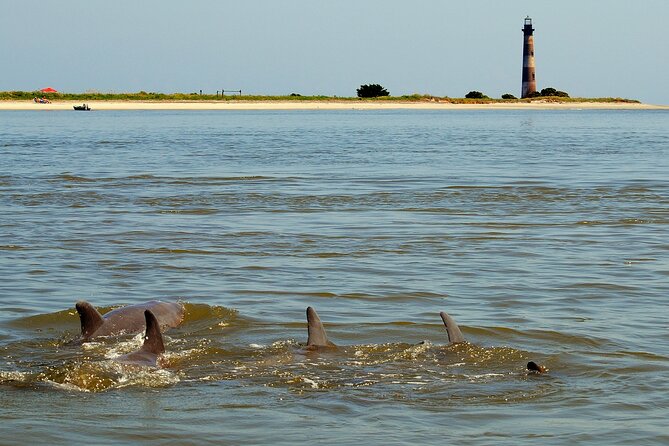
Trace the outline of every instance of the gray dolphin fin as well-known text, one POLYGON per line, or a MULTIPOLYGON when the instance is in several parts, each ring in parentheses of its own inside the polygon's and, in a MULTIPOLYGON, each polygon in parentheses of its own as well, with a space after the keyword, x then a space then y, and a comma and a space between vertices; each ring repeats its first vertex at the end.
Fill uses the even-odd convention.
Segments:
POLYGON ((440 315, 444 324, 446 328, 450 344, 465 342, 464 336, 462 334, 456 322, 451 316, 444 312, 440 312, 440 315))
POLYGON ((307 346, 320 347, 334 346, 334 344, 329 341, 322 323, 317 313, 312 307, 308 307, 306 311, 308 326, 308 335, 307 346))
POLYGON ((81 333, 84 338, 90 337, 104 322, 103 318, 93 305, 85 301, 78 301, 75 306, 78 313, 79 313, 81 325, 81 333))
POLYGON ((149 310, 145 310, 146 330, 144 338, 144 342, 140 350, 140 351, 157 355, 165 352, 163 340, 159 324, 153 313, 149 310))
POLYGON ((548 372, 548 370, 545 366, 535 363, 534 361, 530 361, 527 365, 527 370, 532 373, 535 373, 540 374, 548 372))

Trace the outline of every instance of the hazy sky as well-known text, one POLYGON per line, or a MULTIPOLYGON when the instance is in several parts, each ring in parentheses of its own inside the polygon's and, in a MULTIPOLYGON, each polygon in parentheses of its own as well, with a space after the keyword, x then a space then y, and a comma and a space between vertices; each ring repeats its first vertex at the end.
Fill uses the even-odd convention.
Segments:
POLYGON ((49 86, 66 92, 105 91, 214 92, 222 88, 260 94, 314 94, 355 96, 355 89, 362 83, 381 83, 394 95, 425 93, 441 96, 463 97, 469 90, 478 90, 496 98, 505 93, 520 94, 523 19, 529 14, 534 20, 538 88, 553 87, 581 97, 620 96, 669 105, 669 0, 566 0, 558 1, 522 0, 403 0, 186 0, 0 0, 1 21, 0 32, 0 90, 34 90, 49 86))

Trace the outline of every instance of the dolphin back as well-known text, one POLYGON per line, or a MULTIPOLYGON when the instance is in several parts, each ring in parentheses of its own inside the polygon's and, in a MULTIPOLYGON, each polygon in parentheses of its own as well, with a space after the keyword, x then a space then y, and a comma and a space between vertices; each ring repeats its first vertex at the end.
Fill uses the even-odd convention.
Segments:
POLYGON ((140 366, 158 367, 158 359, 161 354, 165 352, 164 345, 159 323, 154 314, 149 310, 145 310, 144 315, 146 324, 146 328, 143 346, 138 350, 133 352, 119 357, 115 359, 117 362, 140 366))
POLYGON ((153 300, 148 302, 120 307, 101 315, 90 303, 83 301, 77 302, 76 307, 81 319, 82 335, 84 342, 92 338, 104 336, 116 336, 124 334, 142 333, 146 327, 144 310, 150 310, 157 320, 162 330, 178 326, 183 321, 185 308, 181 303, 164 302, 153 300))
POLYGON ((440 312, 440 315, 444 324, 446 328, 450 344, 465 342, 464 337, 455 321, 451 316, 444 312, 440 312))
POLYGON ((145 310, 146 329, 143 346, 142 346, 140 351, 157 355, 165 352, 162 334, 161 335, 159 323, 153 313, 149 310, 145 310))
POLYGON ((85 339, 89 338, 103 325, 104 321, 102 316, 93 305, 85 301, 80 301, 76 303, 75 307, 80 316, 81 330, 82 337, 85 339))
POLYGON ((306 311, 308 326, 308 334, 307 347, 334 347, 334 344, 329 341, 322 323, 317 313, 312 307, 308 307, 306 311))

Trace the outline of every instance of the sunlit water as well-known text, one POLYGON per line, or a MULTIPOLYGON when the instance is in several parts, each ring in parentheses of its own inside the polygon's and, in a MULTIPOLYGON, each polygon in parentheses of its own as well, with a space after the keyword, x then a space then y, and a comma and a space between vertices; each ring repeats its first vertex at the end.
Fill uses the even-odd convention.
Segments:
POLYGON ((509 111, 89 112, 0 112, 0 444, 293 444, 303 442, 330 444, 445 444, 667 444, 669 407, 669 114, 661 111, 509 111), (128 367, 113 359, 140 346, 141 336, 101 340, 83 346, 71 343, 80 327, 73 303, 83 298, 105 310, 152 299, 181 300, 187 305, 184 324, 165 333, 166 350, 159 369, 128 367), (305 307, 316 307, 338 351, 306 352, 305 307), (468 343, 450 346, 438 311, 447 311, 459 322, 468 343), (532 376, 524 371, 529 359, 547 365, 548 375, 532 376))

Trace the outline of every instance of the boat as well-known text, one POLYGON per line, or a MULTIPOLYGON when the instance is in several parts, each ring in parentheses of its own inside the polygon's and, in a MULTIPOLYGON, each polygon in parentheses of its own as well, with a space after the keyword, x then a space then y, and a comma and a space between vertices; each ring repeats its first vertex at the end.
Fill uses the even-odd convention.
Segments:
POLYGON ((83 111, 89 111, 91 110, 89 106, 87 104, 83 104, 79 106, 77 105, 73 106, 74 110, 83 111))

